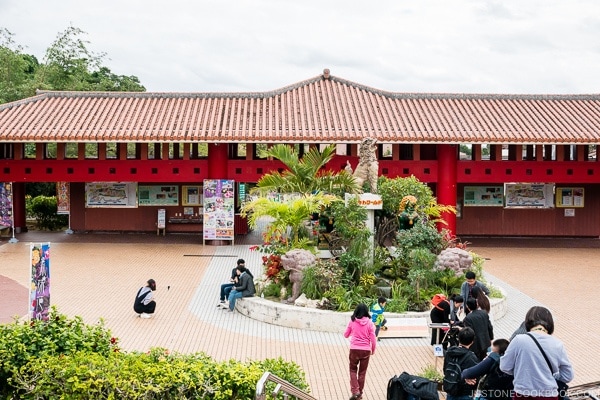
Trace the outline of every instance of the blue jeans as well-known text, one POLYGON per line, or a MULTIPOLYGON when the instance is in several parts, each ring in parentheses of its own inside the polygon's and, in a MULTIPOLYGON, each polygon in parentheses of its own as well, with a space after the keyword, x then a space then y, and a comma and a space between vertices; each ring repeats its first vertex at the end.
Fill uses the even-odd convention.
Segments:
POLYGON ((225 284, 222 284, 220 288, 220 301, 225 301, 229 296, 229 294, 232 289, 234 285, 233 283, 229 283, 225 284))
POLYGON ((232 312, 234 309, 236 300, 243 297, 242 292, 238 292, 237 290, 233 289, 232 289, 229 295, 229 308, 232 312))

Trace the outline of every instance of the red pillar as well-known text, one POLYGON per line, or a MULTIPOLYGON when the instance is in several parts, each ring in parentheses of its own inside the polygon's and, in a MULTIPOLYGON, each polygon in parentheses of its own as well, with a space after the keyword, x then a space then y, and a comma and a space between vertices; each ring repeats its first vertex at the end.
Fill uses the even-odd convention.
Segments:
MULTIPOLYGON (((457 145, 442 144, 437 146, 438 171, 437 194, 437 198, 438 204, 447 205, 456 207, 457 191, 457 145)), ((439 224, 438 229, 447 228, 453 236, 456 234, 456 215, 453 213, 442 213, 442 217, 447 223, 447 225, 439 224)))
POLYGON ((228 148, 227 144, 223 143, 208 143, 208 179, 228 179, 228 148))
POLYGON ((15 231, 20 229, 21 232, 27 232, 26 219, 25 189, 25 183, 19 182, 13 182, 12 186, 13 196, 13 213, 15 231))

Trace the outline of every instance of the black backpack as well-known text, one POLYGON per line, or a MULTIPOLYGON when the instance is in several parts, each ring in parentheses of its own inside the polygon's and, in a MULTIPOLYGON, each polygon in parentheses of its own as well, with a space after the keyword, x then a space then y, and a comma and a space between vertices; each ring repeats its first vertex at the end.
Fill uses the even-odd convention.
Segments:
MULTIPOLYGON (((481 381, 479 386, 480 390, 503 391, 507 393, 513 389, 513 376, 502 371, 501 371, 499 367, 500 363, 498 355, 490 355, 494 360, 494 364, 490 370, 481 381)), ((488 397, 494 397, 492 396, 485 396, 488 397)))
POLYGON ((406 393, 401 382, 401 381, 397 375, 396 375, 390 379, 388 383, 387 390, 387 400, 402 400, 406 399, 406 393))
POLYGON ((454 357, 450 358, 444 370, 443 389, 446 393, 455 396, 460 392, 462 380, 461 376, 462 370, 460 363, 463 358, 454 357))
POLYGON ((143 312, 139 310, 143 310, 143 298, 144 300, 145 296, 140 296, 140 292, 141 292, 143 288, 144 287, 140 288, 137 294, 135 299, 133 308, 135 312, 139 313, 143 312))

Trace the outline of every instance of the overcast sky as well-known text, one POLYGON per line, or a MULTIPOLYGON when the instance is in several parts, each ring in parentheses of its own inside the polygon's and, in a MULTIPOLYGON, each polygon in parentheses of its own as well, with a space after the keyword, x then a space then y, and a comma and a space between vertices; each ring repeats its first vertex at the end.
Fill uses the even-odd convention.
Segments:
POLYGON ((137 76, 148 91, 207 92, 269 91, 320 75, 325 67, 335 76, 380 89, 396 92, 499 93, 600 93, 600 0, 503 0, 499 1, 469 0, 356 1, 352 0, 168 0, 0 0, 0 25, 15 34, 15 41, 40 59, 58 34, 71 24, 87 32, 91 51, 108 53, 105 63, 114 73, 137 76))

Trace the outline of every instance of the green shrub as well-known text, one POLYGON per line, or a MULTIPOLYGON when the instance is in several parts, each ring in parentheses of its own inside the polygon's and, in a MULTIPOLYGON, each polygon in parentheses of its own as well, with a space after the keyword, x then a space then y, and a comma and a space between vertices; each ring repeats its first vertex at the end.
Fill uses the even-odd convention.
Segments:
POLYGON ((303 272, 302 291, 309 299, 321 299, 325 293, 334 285, 338 283, 343 278, 344 272, 343 268, 334 261, 336 260, 327 260, 319 259, 315 264, 309 267, 305 268, 303 272))
POLYGON ((10 390, 7 386, 10 377, 30 361, 43 359, 47 357, 68 355, 81 351, 89 353, 97 353, 105 357, 118 350, 117 339, 111 336, 110 330, 104 327, 103 320, 95 325, 86 325, 80 317, 70 318, 58 313, 56 308, 52 307, 50 313, 48 322, 40 321, 14 322, 10 324, 0 325, 0 393, 4 393, 3 389, 10 390))
POLYGON ((281 291, 282 287, 281 284, 277 283, 271 282, 264 288, 263 293, 265 297, 273 297, 280 298, 281 296, 281 291))
POLYGON ((30 211, 37 221, 38 228, 52 230, 56 230, 68 225, 68 215, 57 215, 57 200, 55 196, 45 196, 41 195, 31 199, 31 206, 30 211))
POLYGON ((254 398, 257 382, 265 371, 269 371, 304 390, 308 390, 304 373, 295 363, 285 361, 281 358, 258 361, 240 362, 233 360, 218 362, 203 353, 184 355, 169 352, 164 349, 156 348, 147 353, 113 353, 108 356, 80 352, 65 356, 53 356, 35 360, 25 365, 15 377, 13 383, 19 390, 21 399, 57 398, 80 399, 98 398, 113 399, 194 399, 205 398, 219 400, 254 398))

